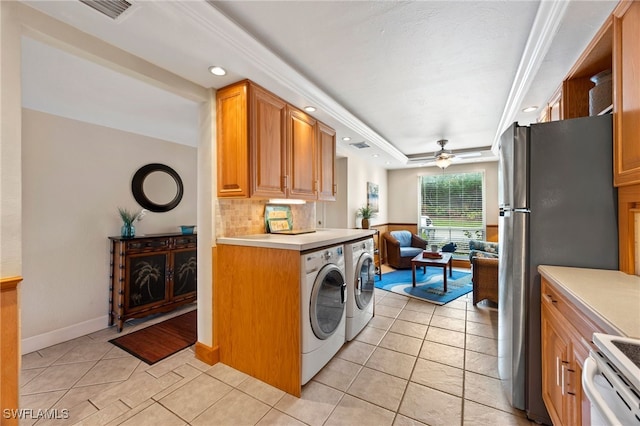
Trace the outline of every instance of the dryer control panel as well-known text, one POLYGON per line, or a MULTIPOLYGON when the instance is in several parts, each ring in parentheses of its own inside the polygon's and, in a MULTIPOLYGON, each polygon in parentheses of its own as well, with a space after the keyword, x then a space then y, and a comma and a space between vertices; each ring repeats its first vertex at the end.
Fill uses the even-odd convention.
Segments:
POLYGON ((307 274, 316 272, 323 266, 327 264, 332 263, 340 265, 344 265, 344 254, 343 245, 333 247, 302 255, 303 264, 303 268, 307 274))

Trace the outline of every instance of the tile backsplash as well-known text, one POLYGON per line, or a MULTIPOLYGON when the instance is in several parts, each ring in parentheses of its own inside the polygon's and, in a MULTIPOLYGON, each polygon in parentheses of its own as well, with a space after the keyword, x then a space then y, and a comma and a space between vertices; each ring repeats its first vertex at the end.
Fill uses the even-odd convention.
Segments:
MULTIPOLYGON (((265 233, 265 224, 264 219, 265 207, 268 203, 267 200, 239 199, 218 199, 216 202, 217 206, 216 210, 216 238, 223 237, 229 237, 265 233)), ((291 205, 293 224, 293 229, 315 228, 315 215, 316 209, 315 202, 307 202, 306 204, 296 205, 291 205)))

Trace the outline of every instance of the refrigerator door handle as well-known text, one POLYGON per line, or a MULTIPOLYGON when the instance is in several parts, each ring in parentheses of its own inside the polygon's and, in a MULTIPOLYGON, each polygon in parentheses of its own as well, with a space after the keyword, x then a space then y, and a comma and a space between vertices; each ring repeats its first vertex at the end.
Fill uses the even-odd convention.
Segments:
POLYGON ((511 210, 514 212, 523 213, 531 213, 531 210, 527 208, 516 208, 511 210))

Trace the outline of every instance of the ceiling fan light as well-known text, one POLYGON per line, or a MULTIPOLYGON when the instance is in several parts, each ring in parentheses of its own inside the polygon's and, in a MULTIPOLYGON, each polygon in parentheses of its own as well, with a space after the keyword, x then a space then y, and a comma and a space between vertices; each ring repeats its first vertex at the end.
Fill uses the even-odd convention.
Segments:
POLYGON ((451 163, 451 159, 450 158, 442 157, 438 157, 435 162, 438 167, 442 169, 444 169, 448 167, 451 163))

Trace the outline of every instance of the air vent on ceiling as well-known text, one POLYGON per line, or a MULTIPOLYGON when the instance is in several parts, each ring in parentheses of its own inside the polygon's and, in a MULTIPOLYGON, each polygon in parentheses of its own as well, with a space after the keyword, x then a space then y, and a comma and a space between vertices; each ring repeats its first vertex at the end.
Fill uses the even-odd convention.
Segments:
POLYGON ((351 143, 350 145, 359 149, 362 149, 370 147, 367 143, 363 141, 364 142, 355 143, 351 143))
POLYGON ((125 0, 78 0, 82 3, 105 15, 114 20, 116 19, 129 8, 132 4, 125 0))

